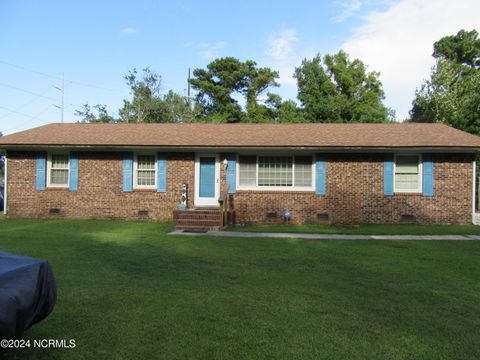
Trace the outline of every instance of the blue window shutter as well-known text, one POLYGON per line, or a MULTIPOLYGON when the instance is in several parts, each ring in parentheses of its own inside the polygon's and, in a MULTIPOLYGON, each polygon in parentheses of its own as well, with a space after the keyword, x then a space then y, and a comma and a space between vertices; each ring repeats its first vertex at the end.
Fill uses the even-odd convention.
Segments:
POLYGON ((393 196, 394 194, 394 172, 393 168, 394 168, 393 154, 387 154, 385 155, 384 164, 384 195, 389 196, 393 196))
POLYGON ((36 166, 36 189, 37 191, 41 191, 45 190, 46 182, 46 153, 40 152, 37 153, 36 166))
POLYGON ((423 196, 433 196, 434 194, 434 166, 433 161, 431 155, 427 154, 423 155, 423 164, 422 166, 423 172, 422 176, 423 180, 422 189, 423 187, 423 196))
POLYGON ((229 186, 229 194, 235 194, 236 190, 236 154, 234 153, 228 153, 230 154, 226 154, 227 164, 226 181, 229 186))
POLYGON ((166 192, 167 174, 167 162, 165 154, 158 154, 157 159, 157 192, 166 192))
POLYGON ((69 184, 69 190, 75 193, 78 189, 78 155, 75 153, 70 153, 69 160, 69 166, 70 170, 69 177, 70 175, 69 184))
POLYGON ((316 160, 316 195, 325 195, 326 193, 326 163, 325 156, 323 155, 317 155, 316 160))
POLYGON ((133 154, 131 153, 126 153, 124 154, 123 167, 123 191, 126 192, 131 192, 132 190, 133 178, 133 154))

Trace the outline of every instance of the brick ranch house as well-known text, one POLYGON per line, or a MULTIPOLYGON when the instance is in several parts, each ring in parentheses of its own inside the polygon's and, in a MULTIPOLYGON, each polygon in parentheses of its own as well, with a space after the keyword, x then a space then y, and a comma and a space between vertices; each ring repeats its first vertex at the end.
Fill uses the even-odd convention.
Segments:
MULTIPOLYGON (((344 224, 377 223, 465 224, 475 222, 475 153, 480 147, 480 138, 444 125, 432 124, 297 124, 282 125, 224 124, 50 124, 0 138, 0 147, 7 152, 5 213, 11 218, 129 219, 167 220, 182 219, 177 210, 181 202, 182 189, 186 188, 185 204, 191 213, 204 207, 214 212, 220 196, 228 189, 229 209, 236 224, 281 222, 285 209, 291 210, 293 223, 326 222, 344 224)), ((208 217, 206 211, 190 221, 183 224, 188 226, 208 217)))

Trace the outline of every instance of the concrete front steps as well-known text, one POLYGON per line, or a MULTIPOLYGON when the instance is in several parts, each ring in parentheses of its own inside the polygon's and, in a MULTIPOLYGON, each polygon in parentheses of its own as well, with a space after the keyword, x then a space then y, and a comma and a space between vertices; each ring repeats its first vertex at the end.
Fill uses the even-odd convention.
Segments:
POLYGON ((199 207, 187 210, 174 210, 175 231, 194 232, 203 232, 219 230, 220 226, 220 211, 218 207, 199 207))

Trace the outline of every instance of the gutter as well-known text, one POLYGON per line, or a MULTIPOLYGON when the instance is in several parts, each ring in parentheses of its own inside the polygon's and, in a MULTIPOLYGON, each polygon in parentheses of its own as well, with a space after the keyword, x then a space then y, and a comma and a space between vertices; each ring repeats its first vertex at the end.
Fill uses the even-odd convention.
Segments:
POLYGON ((244 146, 234 145, 230 146, 224 145, 220 146, 184 145, 167 146, 163 145, 96 145, 60 144, 0 144, 5 149, 27 151, 49 150, 50 149, 103 151, 150 150, 164 150, 172 152, 212 151, 217 152, 248 151, 266 150, 277 151, 283 151, 299 150, 329 152, 333 153, 338 152, 386 152, 403 150, 408 151, 417 151, 437 153, 474 153, 480 149, 480 147, 460 146, 377 146, 366 147, 358 146, 261 146, 244 146))

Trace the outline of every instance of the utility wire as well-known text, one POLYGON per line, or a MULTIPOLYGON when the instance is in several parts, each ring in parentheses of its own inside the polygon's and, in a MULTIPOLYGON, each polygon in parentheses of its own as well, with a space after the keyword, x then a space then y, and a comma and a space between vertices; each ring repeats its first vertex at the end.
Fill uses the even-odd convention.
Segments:
POLYGON ((22 112, 17 111, 3 106, 0 106, 0 110, 1 109, 26 117, 28 117, 34 119, 38 118, 39 114, 44 112, 52 106, 54 105, 50 105, 45 109, 43 110, 38 114, 34 116, 26 114, 22 112))
POLYGON ((39 118, 39 116, 46 112, 48 110, 53 106, 49 104, 49 106, 38 113, 34 116, 29 115, 18 111, 1 106, 0 107, 0 108, 19 115, 32 119, 28 121, 20 124, 18 124, 14 127, 8 129, 4 129, 5 132, 8 132, 14 130, 23 126, 31 122, 31 120, 40 120, 44 122, 48 122, 46 120, 42 119, 39 118))
MULTIPOLYGON (((0 63, 13 67, 26 71, 47 77, 58 80, 61 80, 61 77, 56 76, 35 70, 27 68, 23 66, 17 65, 0 59, 0 63)), ((118 90, 109 88, 101 86, 70 80, 65 79, 65 81, 71 84, 75 84, 81 86, 99 89, 101 90, 114 91, 120 91, 118 90)))
MULTIPOLYGON (((18 111, 19 111, 27 106, 31 104, 40 98, 43 98, 44 95, 50 91, 52 90, 49 88, 41 94, 39 94, 27 102, 18 107, 17 107, 13 110, 18 111)), ((10 115, 8 113, 1 116, 0 115, 0 119, 2 119, 10 115)))
POLYGON ((54 101, 58 101, 58 99, 53 99, 55 98, 50 97, 40 94, 24 89, 14 86, 0 82, 0 86, 3 86, 9 88, 32 95, 38 96, 42 98, 54 101))
MULTIPOLYGON (((9 88, 26 93, 40 97, 46 99, 57 102, 59 100, 54 98, 46 96, 42 94, 37 93, 24 89, 18 87, 3 83, 0 82, 0 86, 8 87, 9 88)), ((69 103, 71 105, 80 107, 84 105, 81 105, 77 104, 69 103)))

